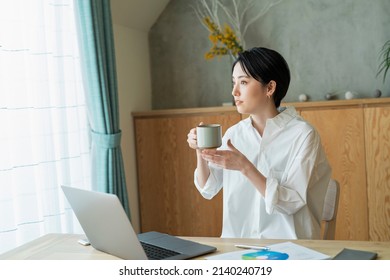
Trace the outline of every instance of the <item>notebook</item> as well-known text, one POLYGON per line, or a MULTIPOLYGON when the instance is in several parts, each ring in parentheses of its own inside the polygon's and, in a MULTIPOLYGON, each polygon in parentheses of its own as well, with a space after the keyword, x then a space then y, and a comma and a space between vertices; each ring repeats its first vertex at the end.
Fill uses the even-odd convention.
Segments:
POLYGON ((91 245, 96 249, 118 257, 124 259, 140 260, 151 259, 168 259, 172 260, 187 259, 209 253, 214 252, 217 248, 187 240, 167 234, 158 232, 148 232, 137 235, 134 230, 117 196, 116 195, 64 186, 61 187, 91 245))
POLYGON ((334 260, 375 260, 377 257, 377 253, 375 252, 360 250, 351 249, 347 248, 345 248, 337 254, 333 259, 334 260))

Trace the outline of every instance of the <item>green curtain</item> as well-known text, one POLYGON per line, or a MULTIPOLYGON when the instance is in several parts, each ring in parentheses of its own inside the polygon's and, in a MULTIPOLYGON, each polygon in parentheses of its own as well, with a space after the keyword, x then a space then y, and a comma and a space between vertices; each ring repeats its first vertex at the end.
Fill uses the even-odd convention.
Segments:
POLYGON ((121 133, 119 125, 119 113, 116 70, 114 43, 110 4, 109 0, 80 0, 74 2, 75 7, 77 27, 80 45, 80 52, 83 76, 86 93, 86 100, 89 120, 91 128, 92 150, 92 188, 99 191, 115 194, 118 196, 127 214, 130 219, 130 214, 128 200, 122 154, 120 145, 121 133))

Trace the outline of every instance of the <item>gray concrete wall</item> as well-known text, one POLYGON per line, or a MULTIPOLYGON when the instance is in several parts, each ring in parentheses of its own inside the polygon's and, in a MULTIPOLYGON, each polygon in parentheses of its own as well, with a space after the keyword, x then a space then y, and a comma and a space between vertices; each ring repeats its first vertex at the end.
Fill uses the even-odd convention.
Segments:
MULTIPOLYGON (((384 43, 390 39, 390 0, 285 0, 273 7, 250 27, 245 38, 246 47, 263 46, 277 50, 283 55, 289 64, 292 76, 289 92, 284 100, 288 102, 298 101, 299 95, 303 93, 308 95, 311 101, 324 100, 325 93, 334 92, 356 91, 358 98, 373 97, 374 89, 380 89, 383 96, 390 96, 390 72, 385 83, 381 82, 383 75, 376 77, 377 70, 380 62, 379 53, 384 43)), ((152 109, 218 106, 225 102, 231 101, 231 59, 227 56, 209 61, 204 59, 204 55, 211 46, 206 29, 199 22, 190 6, 196 0, 171 0, 149 32, 152 84, 152 109)), ((254 16, 263 6, 265 0, 259 0, 255 7, 247 16, 254 16)), ((345 99, 344 94, 340 94, 338 99, 345 99)))

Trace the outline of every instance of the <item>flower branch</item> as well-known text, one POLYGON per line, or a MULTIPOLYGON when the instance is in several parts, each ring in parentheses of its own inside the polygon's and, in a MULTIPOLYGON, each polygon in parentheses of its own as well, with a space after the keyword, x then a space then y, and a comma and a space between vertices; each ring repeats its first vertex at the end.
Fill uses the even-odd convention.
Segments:
POLYGON ((278 0, 275 2, 272 0, 265 5, 257 14, 244 24, 245 19, 247 12, 253 9, 253 7, 259 2, 254 0, 246 1, 230 0, 232 5, 228 6, 226 5, 220 0, 198 0, 196 6, 191 6, 202 25, 204 27, 210 32, 209 38, 213 45, 209 51, 205 55, 206 59, 211 59, 215 57, 229 54, 234 58, 237 56, 238 52, 246 48, 244 38, 249 27, 262 16, 266 14, 272 7, 280 3, 283 0, 278 0), (224 16, 227 20, 227 23, 221 24, 218 12, 219 8, 223 11, 224 16))

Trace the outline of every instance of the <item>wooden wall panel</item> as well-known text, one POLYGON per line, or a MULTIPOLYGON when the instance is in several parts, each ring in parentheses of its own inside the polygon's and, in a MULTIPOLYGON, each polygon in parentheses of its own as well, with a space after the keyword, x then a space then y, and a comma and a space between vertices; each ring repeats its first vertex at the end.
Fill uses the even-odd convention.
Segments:
POLYGON ((224 133, 226 129, 240 120, 240 115, 236 113, 224 113, 226 114, 198 116, 197 115, 154 118, 136 118, 135 120, 138 179, 140 206, 141 232, 153 230, 183 236, 220 236, 222 225, 222 192, 209 201, 203 198, 196 189, 193 182, 193 175, 196 165, 196 158, 195 151, 187 146, 187 135, 190 129, 196 126, 202 121, 206 123, 221 123, 224 133))
POLYGON ((367 201, 366 183, 365 162, 364 141, 363 112, 363 108, 355 108, 347 109, 345 108, 336 110, 332 109, 313 110, 301 112, 302 117, 311 123, 317 129, 320 134, 323 145, 332 168, 333 178, 339 181, 341 189, 336 228, 336 234, 335 238, 341 240, 368 240, 368 224, 367 201))
POLYGON ((390 108, 382 107, 377 108, 368 108, 364 109, 365 125, 366 152, 367 166, 367 186, 368 196, 369 226, 369 234, 370 240, 379 241, 386 241, 390 240, 390 108))
MULTIPOLYGON (((333 170, 333 177, 339 181, 341 186, 341 193, 336 233, 336 240, 390 240, 390 98, 367 99, 340 100, 283 104, 296 107, 297 111, 319 131, 324 147, 333 170)), ((200 196, 193 183, 193 174, 196 163, 195 153, 186 142, 188 131, 202 121, 209 123, 221 123, 224 131, 242 118, 233 107, 211 107, 167 110, 157 110, 133 113, 135 127, 141 226, 143 232, 153 230, 184 236, 220 236, 222 221, 222 193, 209 202, 200 196)))

